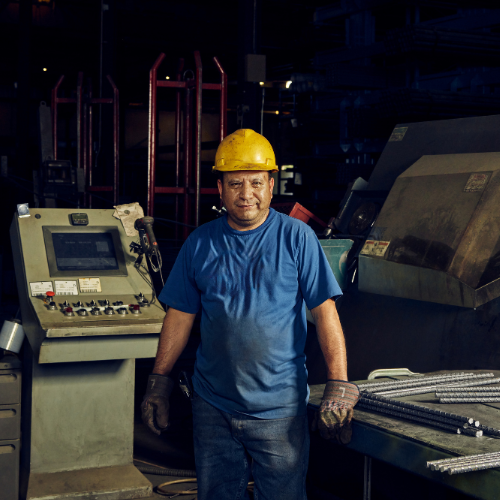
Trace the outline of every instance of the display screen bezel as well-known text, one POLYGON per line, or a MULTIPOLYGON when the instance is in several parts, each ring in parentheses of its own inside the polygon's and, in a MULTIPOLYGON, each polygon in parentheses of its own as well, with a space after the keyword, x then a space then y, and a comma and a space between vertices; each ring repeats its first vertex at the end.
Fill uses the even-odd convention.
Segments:
POLYGON ((115 226, 56 226, 43 226, 43 234, 50 275, 52 277, 86 277, 109 276, 128 276, 125 259, 119 232, 115 226), (107 233, 111 235, 115 250, 116 257, 118 265, 118 269, 110 270, 94 270, 90 269, 81 271, 75 270, 68 270, 62 271, 58 269, 52 235, 58 233, 77 233, 81 234, 98 233, 107 233))

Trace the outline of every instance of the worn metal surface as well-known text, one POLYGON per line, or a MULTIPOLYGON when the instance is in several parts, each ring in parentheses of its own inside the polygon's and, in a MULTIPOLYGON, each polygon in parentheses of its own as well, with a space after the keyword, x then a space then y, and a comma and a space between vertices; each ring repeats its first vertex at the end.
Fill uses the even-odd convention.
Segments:
MULTIPOLYGON (((476 438, 449 433, 394 418, 382 416, 355 408, 354 415, 352 441, 347 447, 360 453, 393 465, 402 469, 483 500, 497 500, 500 489, 500 473, 498 469, 489 470, 476 474, 450 475, 433 472, 426 468, 426 462, 462 455, 494 452, 498 450, 498 439, 486 436, 476 438)), ((467 407, 474 418, 492 426, 500 425, 500 414, 498 409, 483 405, 456 405, 452 410, 456 413, 466 413, 467 407)), ((318 409, 324 390, 324 385, 311 386, 310 406, 318 409)), ((438 406, 432 395, 409 397, 405 399, 432 408, 438 406)), ((497 370, 496 375, 500 374, 497 370)))
POLYGON ((500 115, 487 116, 402 124, 396 125, 395 129, 407 128, 401 140, 393 140, 388 142, 369 180, 368 190, 373 191, 389 191, 398 176, 406 170, 423 155, 432 155, 495 152, 500 151, 500 137, 498 133, 500 126, 500 115))
POLYGON ((25 444, 30 450, 30 473, 43 473, 131 464, 132 455, 133 431, 133 394, 135 363, 133 359, 125 360, 72 363, 39 364, 34 361, 31 406, 25 409, 25 413, 31 415, 31 440, 25 444))
POLYGON ((2 500, 19 500, 19 462, 21 441, 18 439, 0 441, 0 492, 2 500))
POLYGON ((372 230, 372 237, 388 243, 388 249, 382 256, 360 255, 359 288, 363 291, 474 308, 500 295, 500 237, 500 211, 498 206, 500 198, 500 153, 477 153, 473 154, 424 156, 398 177, 391 190, 372 230))
POLYGON ((22 489, 27 492, 27 499, 45 499, 60 500, 74 498, 124 499, 146 497, 151 494, 151 484, 132 466, 133 440, 133 391, 135 376, 135 359, 97 361, 73 363, 38 363, 30 348, 25 346, 25 366, 28 373, 26 390, 23 394, 23 409, 24 415, 22 423, 23 448, 22 459, 22 489))
POLYGON ((41 363, 57 363, 76 362, 98 360, 111 360, 130 359, 151 358, 155 357, 158 344, 158 335, 117 335, 112 337, 104 336, 60 338, 48 339, 44 340, 40 348, 38 361, 41 363))

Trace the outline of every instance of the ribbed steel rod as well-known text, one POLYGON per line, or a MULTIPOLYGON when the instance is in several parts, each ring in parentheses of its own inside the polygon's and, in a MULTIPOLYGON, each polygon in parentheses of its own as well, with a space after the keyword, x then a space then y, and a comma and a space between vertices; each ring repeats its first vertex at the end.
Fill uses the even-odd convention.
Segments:
MULTIPOLYGON (((467 374, 450 377, 444 377, 440 379, 412 381, 395 382, 393 387, 416 387, 428 385, 450 385, 452 384, 457 385, 461 383, 466 383, 482 379, 489 379, 494 377, 494 373, 488 373, 484 374, 467 374)), ((377 388, 373 389, 369 392, 378 392, 382 390, 389 390, 392 388, 393 384, 377 388)))
POLYGON ((478 425, 480 426, 478 428, 483 431, 483 435, 487 435, 498 436, 500 437, 500 430, 498 429, 482 425, 478 425))
POLYGON ((480 460, 483 459, 493 458, 500 455, 500 451, 498 452, 486 453, 470 455, 456 457, 443 459, 432 461, 427 461, 427 468, 430 468, 432 470, 437 470, 439 465, 444 464, 456 465, 462 462, 468 461, 472 459, 476 459, 480 460))
POLYGON ((480 385, 485 385, 494 383, 498 383, 500 379, 489 379, 487 380, 463 381, 458 383, 446 384, 412 388, 396 390, 384 391, 373 391, 374 393, 393 397, 400 397, 410 395, 416 395, 423 394, 450 387, 472 387, 480 385))
POLYGON ((405 410, 389 404, 367 399, 361 398, 357 405, 362 408, 384 414, 393 416, 414 422, 421 423, 433 427, 455 433, 469 435, 475 437, 480 437, 484 433, 479 429, 470 427, 464 428, 462 423, 449 419, 441 418, 441 420, 434 419, 429 415, 421 416, 420 412, 413 411, 409 413, 410 410, 405 410))
POLYGON ((457 474, 476 471, 483 470, 500 467, 500 460, 496 460, 494 461, 475 464, 461 467, 457 467, 448 469, 448 474, 452 475, 457 474))
POLYGON ((469 390, 464 388, 460 391, 452 392, 448 392, 447 390, 443 389, 439 391, 436 390, 435 394, 437 398, 448 397, 454 397, 458 398, 469 397, 500 397, 500 391, 480 392, 473 389, 469 390))
POLYGON ((439 399, 439 403, 446 404, 474 403, 500 403, 500 397, 445 397, 439 399))
POLYGON ((416 382, 424 380, 428 381, 437 380, 445 378, 474 375, 473 373, 456 372, 458 373, 445 374, 441 375, 431 375, 427 376, 423 375, 412 376, 411 378, 374 382, 363 383, 361 387, 385 386, 393 384, 404 383, 416 381, 416 382))
POLYGON ((480 386, 496 384, 500 383, 500 377, 498 378, 490 378, 486 380, 477 380, 468 382, 448 384, 440 386, 438 387, 447 388, 455 388, 453 387, 462 388, 464 387, 467 388, 480 386))
POLYGON ((435 469, 440 472, 445 472, 453 468, 471 466, 469 465, 481 464, 495 461, 500 460, 498 456, 494 458, 482 459, 472 459, 463 461, 456 464, 451 465, 447 464, 441 464, 435 469))
POLYGON ((446 418, 450 418, 464 424, 479 426, 479 422, 476 422, 473 418, 451 413, 445 412, 444 411, 426 407, 407 402, 391 399, 381 395, 371 394, 362 394, 361 399, 369 399, 382 402, 396 406, 413 410, 421 411, 430 414, 446 418))
POLYGON ((436 382, 440 380, 448 380, 446 379, 459 380, 466 379, 474 376, 475 374, 471 373, 467 374, 463 373, 455 374, 433 376, 422 376, 405 380, 396 380, 381 382, 363 384, 359 386, 361 391, 386 388, 403 386, 412 387, 416 387, 420 385, 427 385, 431 382, 436 382))
POLYGON ((444 388, 440 391, 442 392, 451 393, 456 393, 472 391, 477 392, 499 392, 500 394, 500 386, 496 386, 498 387, 474 387, 470 389, 468 388, 456 387, 452 387, 444 388))

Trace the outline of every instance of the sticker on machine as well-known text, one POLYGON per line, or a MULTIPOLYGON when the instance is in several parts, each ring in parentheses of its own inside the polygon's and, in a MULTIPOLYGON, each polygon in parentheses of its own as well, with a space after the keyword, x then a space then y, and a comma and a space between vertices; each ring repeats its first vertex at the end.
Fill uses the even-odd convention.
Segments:
POLYGON ((43 296, 49 291, 54 291, 52 282, 51 281, 45 282, 30 282, 30 286, 31 294, 32 297, 39 296, 43 296))
POLYGON ((364 245, 360 253, 362 255, 371 255, 374 247, 375 243, 378 243, 374 240, 367 240, 364 245))
POLYGON ((77 281, 55 281, 55 295, 78 295, 77 281))
POLYGON ((395 142, 402 141, 408 129, 408 127, 395 127, 389 139, 389 142, 395 142))
POLYGON ((482 173, 474 173, 476 174, 471 174, 468 180, 464 189, 464 192, 475 192, 482 191, 485 187, 488 181, 490 174, 482 173))
POLYGON ((362 255, 367 255, 380 257, 384 256, 387 249, 389 247, 390 241, 385 241, 367 240, 364 245, 360 253, 362 255))
POLYGON ((80 292, 82 293, 98 293, 102 292, 100 278, 79 278, 80 292))
POLYGON ((391 241, 378 241, 374 246, 372 251, 372 255, 380 257, 384 256, 389 246, 390 242, 391 241))

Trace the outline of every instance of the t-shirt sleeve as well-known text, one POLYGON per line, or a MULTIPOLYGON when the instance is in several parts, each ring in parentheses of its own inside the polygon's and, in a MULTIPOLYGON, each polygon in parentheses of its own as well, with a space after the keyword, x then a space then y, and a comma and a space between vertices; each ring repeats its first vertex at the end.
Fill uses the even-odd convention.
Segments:
POLYGON ((194 278, 193 259, 191 243, 189 239, 182 246, 171 272, 163 289, 158 297, 160 301, 173 308, 186 313, 197 314, 201 304, 200 291, 197 286, 194 278))
POLYGON ((307 227, 301 235, 297 256, 298 274, 299 285, 306 304, 309 310, 318 306, 330 298, 335 298, 343 294, 337 282, 321 245, 316 235, 311 228, 307 227))

